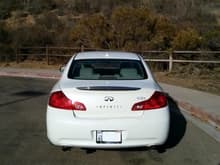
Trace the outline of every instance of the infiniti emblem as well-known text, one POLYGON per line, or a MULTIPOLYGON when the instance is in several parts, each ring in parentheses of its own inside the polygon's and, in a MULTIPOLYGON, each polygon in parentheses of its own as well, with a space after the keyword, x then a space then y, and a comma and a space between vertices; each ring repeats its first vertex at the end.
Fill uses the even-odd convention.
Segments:
POLYGON ((109 102, 107 101, 111 102, 114 101, 114 97, 110 96, 106 96, 103 98, 105 99, 103 100, 109 102))

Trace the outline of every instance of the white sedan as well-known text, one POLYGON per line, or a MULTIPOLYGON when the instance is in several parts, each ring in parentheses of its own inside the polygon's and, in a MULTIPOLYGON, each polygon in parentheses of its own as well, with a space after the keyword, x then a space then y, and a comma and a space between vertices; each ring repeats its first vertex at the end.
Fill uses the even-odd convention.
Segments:
POLYGON ((119 52, 84 52, 76 54, 72 57, 66 66, 61 78, 52 89, 48 103, 46 119, 47 129, 47 135, 50 142, 55 145, 65 147, 100 148, 108 148, 147 147, 161 145, 166 141, 168 135, 170 118, 169 113, 169 108, 167 103, 167 99, 160 87, 154 79, 147 65, 144 61, 141 56, 133 53, 119 52))

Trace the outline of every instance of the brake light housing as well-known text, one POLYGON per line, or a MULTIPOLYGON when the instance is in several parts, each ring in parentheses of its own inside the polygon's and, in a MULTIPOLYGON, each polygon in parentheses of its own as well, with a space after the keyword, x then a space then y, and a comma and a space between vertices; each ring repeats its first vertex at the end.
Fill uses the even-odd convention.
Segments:
POLYGON ((65 96, 63 92, 61 91, 55 91, 57 92, 53 92, 50 96, 48 105, 49 104, 52 107, 64 110, 73 110, 86 111, 86 108, 84 104, 80 102, 72 102, 72 100, 71 100, 65 96))
POLYGON ((167 99, 163 92, 156 91, 148 100, 146 100, 136 103, 132 106, 132 111, 140 111, 149 110, 153 110, 165 107, 166 105, 167 107, 167 99))

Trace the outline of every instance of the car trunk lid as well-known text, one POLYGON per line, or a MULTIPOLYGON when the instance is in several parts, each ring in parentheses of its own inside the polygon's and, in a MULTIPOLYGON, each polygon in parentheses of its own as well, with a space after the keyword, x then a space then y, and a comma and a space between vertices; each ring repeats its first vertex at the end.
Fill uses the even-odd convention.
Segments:
POLYGON ((138 102, 149 99, 151 97, 155 90, 153 83, 147 83, 147 81, 141 81, 143 80, 138 81, 137 81, 108 82, 105 81, 101 82, 95 82, 97 83, 92 82, 88 83, 88 81, 85 83, 72 82, 72 86, 70 82, 65 84, 61 83, 62 84, 61 88, 65 95, 74 102, 76 101, 84 104, 86 108, 86 111, 74 111, 74 116, 81 118, 111 118, 134 117, 138 117, 143 115, 143 111, 131 111, 133 105, 138 102))

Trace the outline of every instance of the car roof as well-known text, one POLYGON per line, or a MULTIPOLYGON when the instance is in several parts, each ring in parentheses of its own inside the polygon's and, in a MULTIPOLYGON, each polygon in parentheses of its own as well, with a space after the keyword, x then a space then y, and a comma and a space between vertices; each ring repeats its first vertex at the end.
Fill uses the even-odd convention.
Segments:
POLYGON ((135 53, 114 51, 93 51, 89 52, 81 52, 76 54, 75 58, 76 60, 83 59, 125 59, 136 60, 140 60, 140 59, 139 55, 135 54, 135 53))

